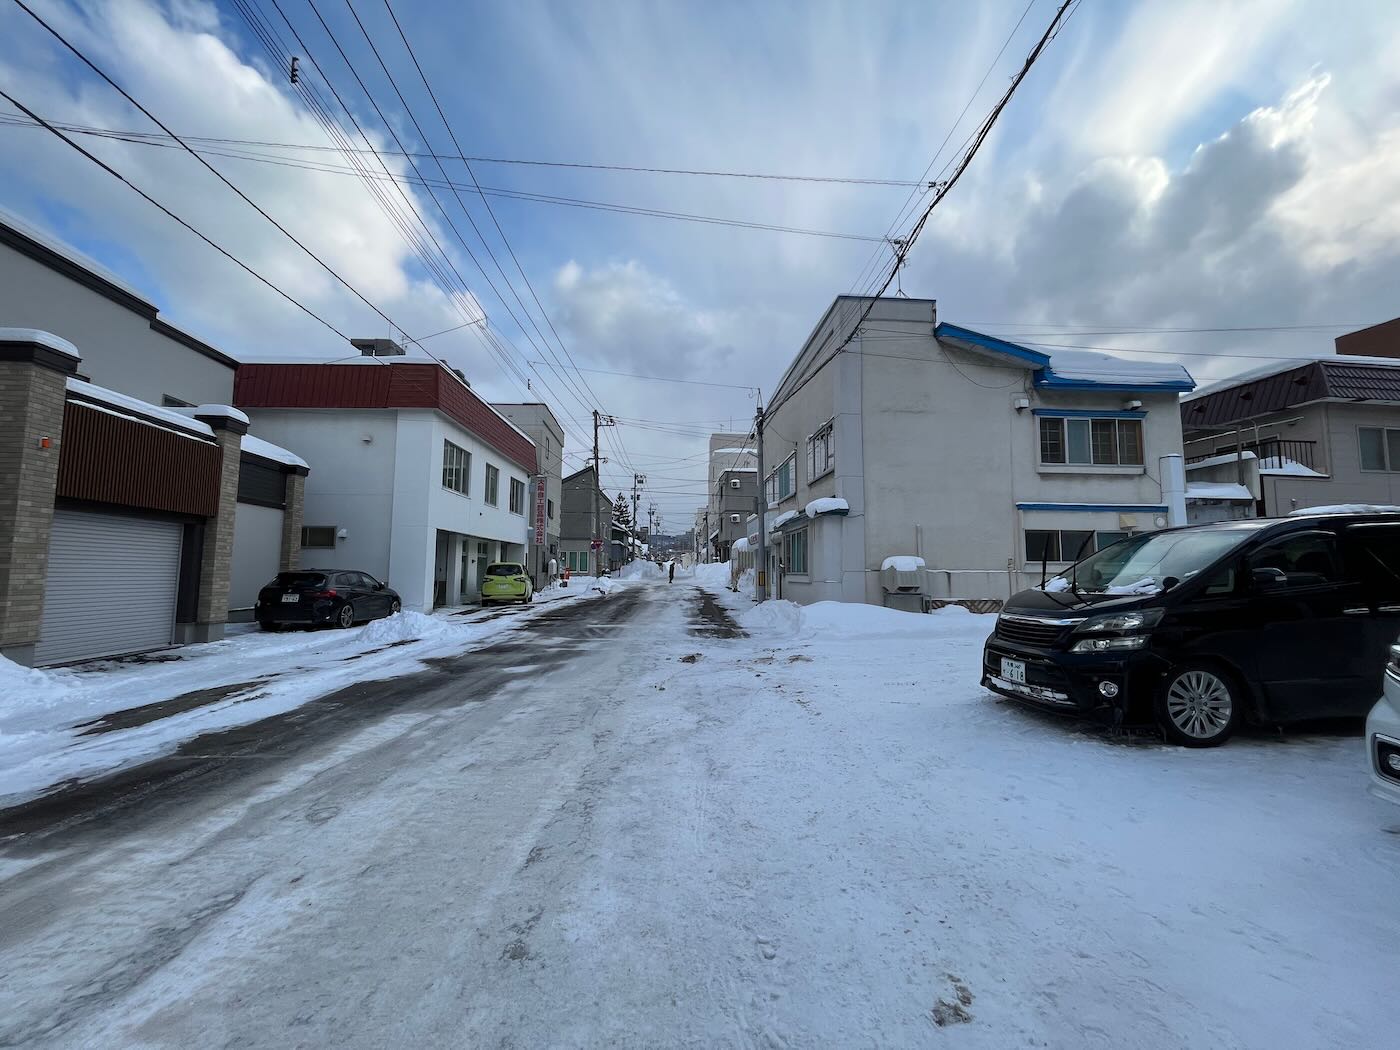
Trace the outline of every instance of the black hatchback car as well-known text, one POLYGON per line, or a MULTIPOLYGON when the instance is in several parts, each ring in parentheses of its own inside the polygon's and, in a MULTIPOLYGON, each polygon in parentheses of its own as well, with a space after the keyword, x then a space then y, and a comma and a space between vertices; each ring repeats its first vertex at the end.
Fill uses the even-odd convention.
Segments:
POLYGON ((1380 694, 1389 647, 1400 632, 1400 513, 1337 513, 1192 526, 1134 536, 1099 551, 1035 589, 1020 592, 1008 602, 984 648, 982 684, 997 693, 1048 710, 1081 714, 1106 711, 1118 723, 1155 722, 1171 742, 1203 748, 1224 743, 1242 722, 1270 725, 1329 717, 1363 717, 1380 694))
POLYGON ((255 618, 263 630, 277 630, 287 627, 311 627, 329 625, 344 628, 399 612, 402 606, 399 594, 366 573, 347 570, 303 570, 279 573, 276 578, 260 590, 255 606, 255 618))

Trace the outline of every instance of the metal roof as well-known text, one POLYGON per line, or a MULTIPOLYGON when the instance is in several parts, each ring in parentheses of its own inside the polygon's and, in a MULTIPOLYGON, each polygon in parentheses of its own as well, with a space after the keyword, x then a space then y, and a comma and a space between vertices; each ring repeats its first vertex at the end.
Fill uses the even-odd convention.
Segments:
POLYGON ((1400 402, 1400 361, 1390 364, 1359 362, 1339 358, 1304 362, 1298 366, 1228 386, 1217 387, 1182 404, 1183 427, 1223 425, 1325 399, 1384 402, 1400 402))

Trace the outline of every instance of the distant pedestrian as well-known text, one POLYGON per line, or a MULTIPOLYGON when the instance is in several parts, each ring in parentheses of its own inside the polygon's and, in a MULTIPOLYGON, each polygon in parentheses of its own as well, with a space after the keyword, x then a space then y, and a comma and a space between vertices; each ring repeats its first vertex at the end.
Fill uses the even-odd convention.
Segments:
POLYGON ((668 583, 673 582, 675 573, 675 561, 670 561, 668 568, 668 583))

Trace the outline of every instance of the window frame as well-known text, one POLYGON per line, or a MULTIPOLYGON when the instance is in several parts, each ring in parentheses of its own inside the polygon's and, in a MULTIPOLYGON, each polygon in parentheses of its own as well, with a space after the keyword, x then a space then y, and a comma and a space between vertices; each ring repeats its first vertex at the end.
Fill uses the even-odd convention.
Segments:
POLYGON ((465 448, 444 437, 442 459, 442 487, 470 499, 471 452, 465 448))
POLYGON ((1400 463, 1394 463, 1391 456, 1390 435, 1395 434, 1400 441, 1400 428, 1381 426, 1357 425, 1358 463, 1360 472, 1371 473, 1400 473, 1400 463), (1364 445, 1362 443, 1362 435, 1367 432, 1380 434, 1380 451, 1383 465, 1379 467, 1368 467, 1365 463, 1364 445))
POLYGON ((795 496, 797 491, 796 468, 796 451, 794 450, 770 472, 765 480, 765 497, 769 506, 775 506, 795 496), (790 484, 790 490, 784 493, 780 490, 779 483, 785 470, 790 484))
POLYGON ((835 418, 831 418, 806 439, 808 475, 808 484, 834 471, 835 467, 834 428, 835 418))
POLYGON ((802 527, 786 532, 783 536, 783 557, 784 575, 798 575, 805 576, 810 574, 809 556, 808 527, 802 527), (800 551, 802 564, 800 568, 793 567, 793 554, 794 550, 800 551))
POLYGON ((525 515, 526 497, 526 486, 524 482, 512 476, 509 479, 509 486, 508 505, 510 513, 521 515, 525 515))
POLYGON ((1073 563, 1072 556, 1078 553, 1083 534, 1090 533, 1093 537, 1093 544, 1083 552, 1084 558, 1136 533, 1126 530, 1104 529, 1033 528, 1022 528, 1022 548, 1026 565, 1040 565, 1043 559, 1030 556, 1029 538, 1031 534, 1047 534, 1054 537, 1053 555, 1045 560, 1047 564, 1068 565, 1073 563), (1079 538, 1072 551, 1067 551, 1065 543, 1065 533, 1079 538), (1104 536, 1116 537, 1105 543, 1104 536))
POLYGON ((1048 415, 1038 416, 1037 441, 1038 464, 1043 467, 1061 467, 1091 470, 1102 467, 1144 469, 1146 462, 1143 418, 1126 418, 1106 411, 1104 415, 1066 416, 1048 415), (1110 431, 1112 459, 1106 458, 1102 439, 1106 427, 1110 431), (1071 458, 1076 447, 1083 447, 1085 459, 1071 458), (1047 444, 1058 445, 1053 454, 1059 458, 1047 458, 1047 444), (1126 451, 1130 447, 1136 461, 1125 459, 1126 451))
POLYGON ((485 462, 483 499, 488 506, 499 507, 499 491, 500 469, 489 462, 485 462))
POLYGON ((303 525, 301 533, 301 548, 310 550, 327 549, 334 549, 336 545, 338 527, 334 525, 315 525, 311 526, 303 525), (311 535, 323 530, 329 533, 330 543, 313 543, 308 541, 311 535))

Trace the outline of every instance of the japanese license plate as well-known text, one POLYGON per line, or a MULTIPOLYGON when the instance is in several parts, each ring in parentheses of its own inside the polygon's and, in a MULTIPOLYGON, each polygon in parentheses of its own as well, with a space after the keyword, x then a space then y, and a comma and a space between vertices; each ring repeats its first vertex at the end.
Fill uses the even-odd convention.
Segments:
POLYGON ((297 594, 284 594, 281 598, 282 603, 298 603, 300 596, 297 594))
POLYGON ((1019 684, 1026 684, 1025 664, 1021 661, 1012 660, 1003 658, 1001 662, 1001 677, 1006 681, 1019 684))

